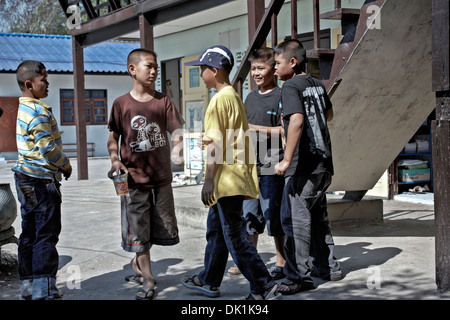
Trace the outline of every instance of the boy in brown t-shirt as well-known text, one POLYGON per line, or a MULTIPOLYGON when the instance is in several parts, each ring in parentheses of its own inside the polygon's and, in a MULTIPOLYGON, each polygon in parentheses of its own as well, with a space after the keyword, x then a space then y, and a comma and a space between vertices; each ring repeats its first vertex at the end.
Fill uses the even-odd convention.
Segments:
POLYGON ((165 95, 152 89, 157 76, 157 58, 155 52, 145 49, 136 49, 129 54, 127 62, 129 73, 133 79, 133 89, 128 93, 116 99, 113 104, 108 126, 110 133, 108 140, 108 149, 112 164, 108 177, 112 178, 113 174, 128 173, 129 197, 121 197, 122 225, 122 246, 125 251, 136 252, 136 257, 132 261, 132 267, 137 274, 138 281, 142 283, 143 288, 139 290, 136 296, 137 300, 148 300, 153 298, 155 281, 151 271, 150 249, 153 244, 164 245, 174 245, 179 242, 177 222, 175 215, 173 196, 171 183, 172 181, 170 145, 168 138, 168 131, 172 136, 172 143, 174 148, 181 140, 175 131, 183 125, 184 121, 171 100, 165 95), (120 158, 119 155, 119 137, 120 139, 120 158))

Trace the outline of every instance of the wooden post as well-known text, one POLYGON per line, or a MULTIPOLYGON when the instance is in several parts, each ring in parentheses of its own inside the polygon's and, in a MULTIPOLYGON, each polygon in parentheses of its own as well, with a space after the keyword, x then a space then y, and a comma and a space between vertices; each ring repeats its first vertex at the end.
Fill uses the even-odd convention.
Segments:
POLYGON ((139 17, 140 42, 141 48, 149 49, 150 50, 154 50, 154 39, 153 28, 146 16, 145 14, 140 14, 139 17))
POLYGON ((291 1, 291 38, 294 39, 298 39, 298 35, 297 10, 297 1, 291 1))
POLYGON ((76 37, 72 37, 73 61, 74 87, 74 104, 76 123, 77 145, 77 153, 78 175, 78 180, 88 180, 87 144, 86 125, 85 98, 84 68, 83 49, 76 37))
POLYGON ((436 120, 432 121, 433 169, 434 198, 435 220, 435 247, 436 282, 438 290, 442 293, 450 290, 450 48, 449 44, 450 32, 450 19, 449 15, 450 5, 448 0, 433 0, 432 5, 432 50, 433 54, 432 77, 432 86, 433 90, 436 94, 436 120))
MULTIPOLYGON (((261 20, 264 14, 265 9, 265 5, 264 0, 247 0, 248 18, 248 34, 249 42, 251 42, 255 34, 261 20)), ((258 88, 255 82, 252 77, 249 77, 249 89, 252 91, 257 90, 258 88)))
POLYGON ((317 49, 321 47, 320 44, 320 15, 319 4, 319 0, 313 0, 313 27, 314 33, 313 37, 314 41, 314 49, 317 49))
POLYGON ((334 1, 335 3, 335 10, 338 9, 342 8, 341 7, 341 0, 336 0, 334 1))
POLYGON ((274 48, 277 46, 278 42, 277 22, 277 15, 273 14, 271 20, 271 34, 272 44, 272 48, 274 48))
POLYGON ((250 42, 253 37, 264 14, 265 8, 264 0, 247 0, 248 16, 248 35, 250 42))

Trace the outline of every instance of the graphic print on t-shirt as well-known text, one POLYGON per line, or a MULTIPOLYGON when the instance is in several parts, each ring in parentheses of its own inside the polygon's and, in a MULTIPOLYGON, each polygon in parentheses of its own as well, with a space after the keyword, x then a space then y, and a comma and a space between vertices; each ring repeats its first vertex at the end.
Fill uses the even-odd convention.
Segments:
POLYGON ((158 124, 154 122, 147 124, 147 118, 141 115, 137 115, 131 119, 131 128, 138 131, 137 136, 137 141, 131 142, 130 147, 132 148, 132 152, 143 152, 155 150, 155 149, 166 145, 165 137, 160 128, 158 124))

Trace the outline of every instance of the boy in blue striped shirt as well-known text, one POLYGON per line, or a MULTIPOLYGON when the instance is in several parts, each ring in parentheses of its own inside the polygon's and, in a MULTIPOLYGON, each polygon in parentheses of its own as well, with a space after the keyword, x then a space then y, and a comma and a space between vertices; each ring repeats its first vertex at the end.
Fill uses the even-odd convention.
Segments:
POLYGON ((18 198, 21 205, 22 231, 19 238, 18 259, 21 295, 20 299, 54 299, 62 296, 56 287, 56 275, 58 267, 58 253, 56 247, 61 229, 61 205, 60 182, 63 175, 67 181, 73 171, 69 159, 62 153, 62 143, 56 120, 51 107, 39 100, 48 96, 48 88, 47 73, 44 65, 39 61, 26 60, 19 65, 16 72, 17 80, 23 96, 19 98, 19 106, 17 118, 16 135, 18 154, 18 160, 12 169, 15 173, 15 179, 18 198))

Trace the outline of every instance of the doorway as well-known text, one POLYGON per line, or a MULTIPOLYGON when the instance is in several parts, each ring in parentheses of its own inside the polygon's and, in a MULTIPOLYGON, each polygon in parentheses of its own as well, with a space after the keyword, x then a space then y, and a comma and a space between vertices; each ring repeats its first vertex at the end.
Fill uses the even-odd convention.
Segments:
POLYGON ((198 59, 199 55, 187 57, 181 59, 183 75, 183 105, 186 124, 186 129, 184 135, 185 176, 192 177, 198 175, 203 169, 203 155, 201 138, 204 127, 204 116, 209 100, 209 92, 201 78, 201 74, 200 67, 196 66, 186 66, 185 63, 198 59))
POLYGON ((2 139, 0 139, 0 153, 7 152, 17 152, 16 135, 16 131, 17 115, 19 103, 19 97, 0 97, 0 106, 3 110, 3 113, 0 119, 0 132, 2 132, 2 139))
POLYGON ((176 106, 178 111, 184 116, 182 108, 181 89, 180 84, 181 74, 180 67, 181 59, 172 59, 172 60, 161 61, 161 88, 162 92, 168 96, 172 100, 176 106))

